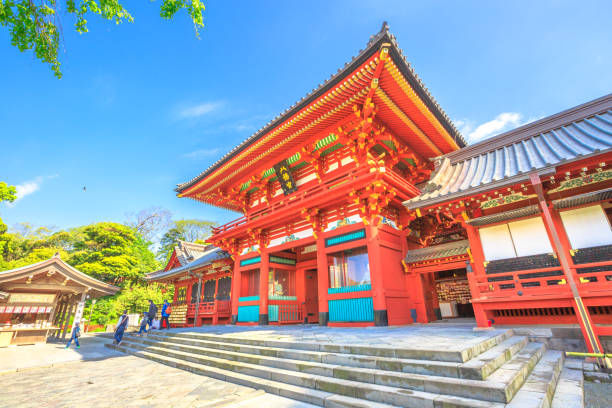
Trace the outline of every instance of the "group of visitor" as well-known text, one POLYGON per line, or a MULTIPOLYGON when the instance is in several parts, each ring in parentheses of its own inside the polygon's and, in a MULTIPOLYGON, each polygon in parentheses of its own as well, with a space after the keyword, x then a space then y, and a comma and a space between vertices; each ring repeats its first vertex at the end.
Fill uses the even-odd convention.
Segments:
MULTIPOLYGON (((148 312, 142 314, 142 317, 137 335, 142 335, 143 333, 147 333, 147 325, 149 326, 149 330, 154 329, 163 329, 165 324, 165 328, 170 329, 169 317, 171 312, 170 303, 166 299, 162 305, 161 316, 161 320, 157 319, 156 318, 158 308, 153 301, 149 299, 149 307, 148 312)), ((122 315, 119 318, 114 334, 113 344, 120 345, 126 328, 129 322, 128 311, 124 310, 122 315)), ((77 350, 80 346, 78 339, 81 334, 79 322, 76 322, 72 331, 70 339, 65 349, 69 348, 74 340, 77 350)))

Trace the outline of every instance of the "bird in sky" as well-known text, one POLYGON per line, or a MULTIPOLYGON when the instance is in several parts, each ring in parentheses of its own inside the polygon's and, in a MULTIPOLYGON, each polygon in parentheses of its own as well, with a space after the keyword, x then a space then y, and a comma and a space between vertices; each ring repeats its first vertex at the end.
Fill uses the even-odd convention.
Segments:
POLYGON ((84 191, 86 191, 86 186, 83 186, 82 189, 84 191))

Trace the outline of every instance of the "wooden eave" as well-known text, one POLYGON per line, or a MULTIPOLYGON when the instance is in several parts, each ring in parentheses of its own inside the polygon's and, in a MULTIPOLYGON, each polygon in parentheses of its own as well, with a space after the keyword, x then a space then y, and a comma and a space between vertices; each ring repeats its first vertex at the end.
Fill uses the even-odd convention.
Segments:
POLYGON ((89 290, 92 295, 104 296, 113 294, 119 291, 119 287, 107 284, 91 277, 79 271, 66 263, 58 257, 53 257, 51 259, 16 269, 0 272, 0 286, 3 287, 12 283, 21 284, 21 281, 33 280, 38 276, 42 274, 61 274, 67 282, 75 283, 89 290))
POLYGON ((432 157, 451 152, 465 143, 461 137, 424 88, 403 56, 392 35, 383 27, 376 40, 344 69, 322 86, 294 107, 232 151, 213 166, 191 181, 178 186, 178 197, 188 197, 214 205, 241 212, 239 204, 226 199, 218 200, 214 196, 221 189, 229 190, 254 175, 260 174, 280 159, 289 157, 308 143, 325 136, 336 129, 340 121, 352 115, 354 105, 361 109, 371 87, 375 68, 381 61, 381 47, 387 47, 390 58, 386 58, 376 89, 372 97, 379 111, 375 117, 391 129, 399 138, 424 157, 432 157))

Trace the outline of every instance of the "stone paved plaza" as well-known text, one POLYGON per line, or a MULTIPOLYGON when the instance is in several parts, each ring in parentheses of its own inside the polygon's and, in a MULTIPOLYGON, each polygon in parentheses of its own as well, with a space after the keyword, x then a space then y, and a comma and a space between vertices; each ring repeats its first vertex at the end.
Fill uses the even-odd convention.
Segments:
POLYGON ((108 407, 245 407, 296 408, 309 408, 313 406, 266 393, 250 388, 194 374, 137 357, 118 354, 121 356, 92 361, 80 361, 65 363, 51 367, 32 368, 24 370, 0 375, 3 390, 0 407, 15 408, 108 407))
POLYGON ((226 337, 287 341, 314 342, 373 346, 414 349, 459 351, 478 344, 487 339, 501 334, 508 329, 497 329, 481 331, 474 331, 474 324, 469 320, 465 323, 414 325, 391 327, 364 327, 360 328, 338 327, 324 327, 316 325, 260 326, 204 326, 191 328, 173 329, 172 332, 197 332, 220 335, 226 337))
MULTIPOLYGON (((0 407, 134 407, 231 407, 310 408, 314 406, 248 387, 199 375, 146 359, 124 354, 104 345, 111 342, 107 334, 82 337, 80 350, 64 349, 64 344, 52 343, 33 346, 10 347, 0 350, 0 376, 3 386, 3 396, 0 400, 0 407)), ((335 328, 312 325, 284 326, 208 326, 193 328, 174 329, 170 332, 193 332, 214 334, 222 338, 329 343, 359 346, 373 346, 430 350, 462 351, 498 335, 507 329, 475 331, 469 322, 464 324, 436 324, 378 328, 335 328)), ((587 388, 587 407, 603 407, 610 389, 607 385, 592 390, 587 388)))

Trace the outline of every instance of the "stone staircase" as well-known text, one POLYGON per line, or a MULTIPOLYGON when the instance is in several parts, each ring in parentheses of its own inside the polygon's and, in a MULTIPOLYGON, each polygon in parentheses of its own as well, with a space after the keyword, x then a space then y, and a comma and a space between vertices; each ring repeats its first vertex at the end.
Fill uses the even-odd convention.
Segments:
POLYGON ((564 354, 559 351, 548 350, 545 344, 530 341, 524 336, 516 336, 509 330, 477 344, 458 351, 398 348, 313 342, 238 338, 199 332, 154 332, 145 337, 126 335, 118 350, 203 375, 263 390, 267 392, 325 407, 496 407, 528 408, 551 406, 564 361, 564 354))

